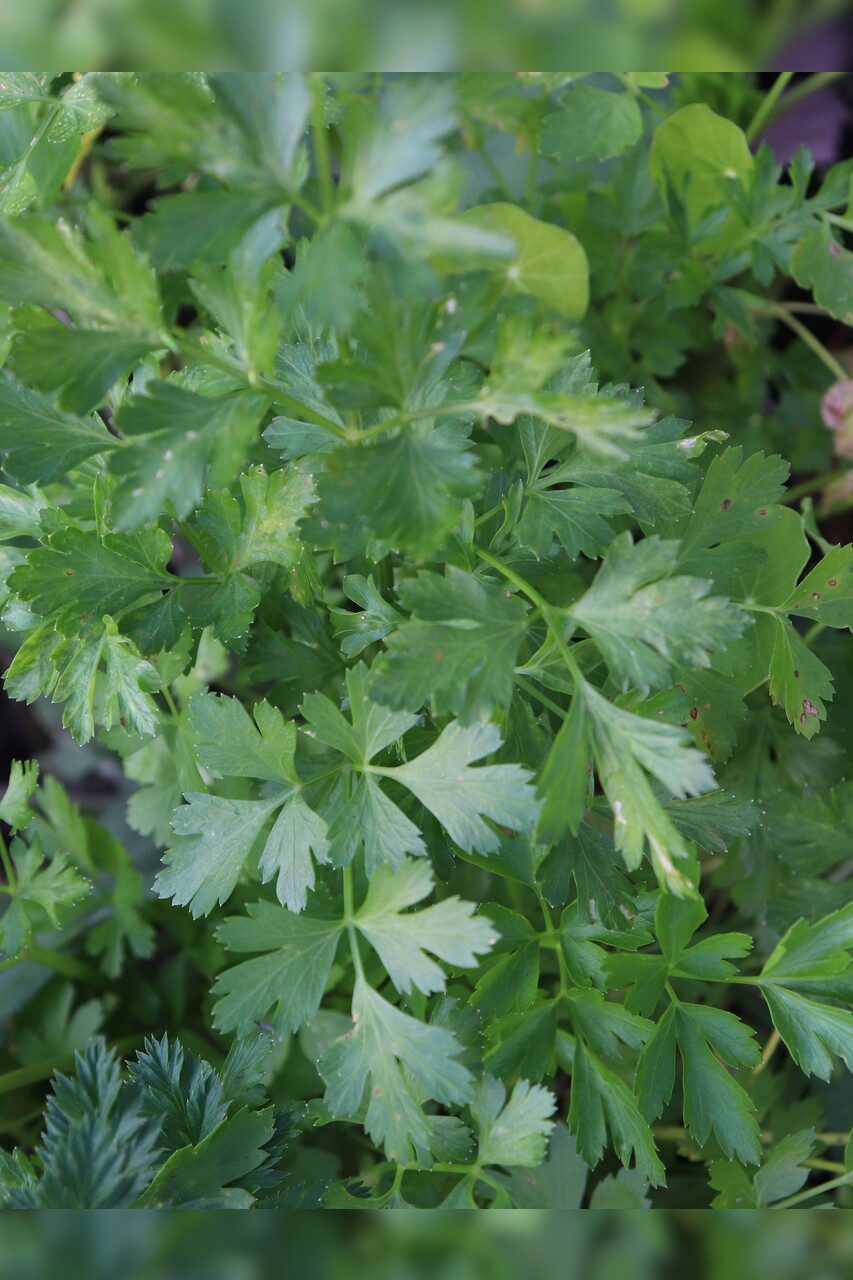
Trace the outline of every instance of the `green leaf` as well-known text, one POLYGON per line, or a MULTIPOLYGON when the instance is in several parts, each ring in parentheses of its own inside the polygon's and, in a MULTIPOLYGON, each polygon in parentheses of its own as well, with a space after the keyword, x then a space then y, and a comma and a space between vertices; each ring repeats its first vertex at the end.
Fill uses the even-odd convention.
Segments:
POLYGON ((737 179, 746 180, 752 173, 754 162, 744 133, 735 123, 715 113, 704 103, 693 103, 675 112, 655 131, 649 157, 650 169, 655 180, 661 185, 669 184, 679 196, 685 191, 687 213, 692 226, 696 226, 708 210, 725 202, 730 185, 737 179))
POLYGON ((156 1208, 167 1204, 177 1207, 210 1205, 235 1208, 249 1208, 255 1198, 238 1184, 267 1160, 265 1147, 274 1137, 274 1119, 272 1108, 256 1113, 243 1108, 221 1122, 211 1133, 195 1146, 182 1148, 172 1154, 159 1170, 150 1185, 136 1203, 139 1208, 156 1208))
POLYGON ((387 192, 430 171, 440 158, 440 140, 455 127, 456 117, 450 85, 424 81, 398 81, 390 86, 381 101, 373 127, 362 140, 357 152, 352 180, 355 199, 359 205, 374 201, 387 192))
POLYGON ((558 160, 569 159, 583 160, 593 158, 604 160, 619 155, 637 142, 642 133, 642 118, 636 98, 628 92, 611 92, 578 83, 560 100, 560 110, 546 117, 540 141, 542 151, 558 160))
POLYGON ((664 1167, 657 1155, 650 1129, 638 1110, 633 1094, 622 1078, 602 1063, 579 1043, 575 1052, 572 1079, 572 1088, 568 1122, 570 1130, 575 1136, 580 1154, 590 1166, 596 1165, 602 1157, 609 1128, 619 1160, 627 1167, 633 1154, 637 1171, 642 1178, 653 1185, 661 1185, 665 1179, 664 1167))
POLYGON ((546 1209, 574 1210, 580 1208, 588 1175, 588 1168, 577 1152, 575 1143, 564 1123, 558 1123, 552 1128, 547 1157, 532 1169, 526 1166, 511 1169, 508 1175, 498 1174, 494 1175, 511 1197, 515 1207, 525 1209, 539 1208, 546 1209))
POLYGON ((761 534, 779 520, 782 512, 775 504, 782 495, 789 468, 787 463, 777 456, 766 458, 759 452, 744 458, 742 447, 727 448, 711 463, 695 502, 693 513, 683 534, 679 558, 682 568, 692 568, 691 560, 699 550, 755 533, 761 534))
POLYGON ((544 801, 538 829, 541 839, 552 842, 558 840, 568 830, 576 834, 586 806, 590 783, 590 754, 588 738, 588 726, 584 699, 577 695, 573 698, 570 710, 556 736, 539 778, 538 792, 544 801))
POLYGON ((476 1087, 470 1102, 471 1113, 477 1129, 479 1141, 477 1158, 479 1164, 529 1167, 537 1165, 544 1157, 554 1124, 550 1118, 556 1107, 556 1099, 549 1090, 524 1080, 518 1080, 508 1101, 506 1087, 501 1081, 487 1075, 476 1087))
POLYGON ((415 759, 387 772, 404 785, 437 817, 452 839, 465 851, 476 849, 482 853, 496 852, 499 847, 498 835, 484 822, 483 818, 518 831, 531 830, 538 815, 538 808, 527 771, 515 764, 472 767, 472 763, 497 750, 501 742, 499 730, 494 724, 466 727, 453 723, 445 728, 435 743, 415 759))
POLYGON ((39 767, 35 760, 24 763, 12 760, 10 767, 9 780, 3 797, 0 801, 0 820, 9 826, 12 834, 28 825, 33 815, 30 806, 30 800, 37 790, 39 767))
POLYGON ((369 774, 356 779, 349 798, 332 820, 328 827, 329 857, 335 866, 346 866, 351 862, 359 847, 363 847, 365 871, 370 878, 383 863, 395 868, 401 866, 408 852, 416 856, 426 856, 427 850, 418 828, 381 789, 376 778, 369 774))
POLYGON ((644 1182, 635 1170, 622 1169, 615 1175, 606 1175, 595 1187, 590 1198, 589 1208, 599 1210, 634 1210, 651 1208, 651 1201, 647 1198, 648 1184, 644 1182))
POLYGON ((508 707, 512 692, 514 666, 525 632, 525 607, 521 601, 507 597, 507 593, 453 566, 447 566, 445 578, 428 571, 400 585, 398 595, 413 616, 386 640, 387 656, 380 661, 374 695, 394 708, 417 707, 433 698, 437 712, 453 711, 466 722, 481 720, 495 709, 508 707))
POLYGON ((215 999, 214 1023, 222 1032, 236 1030, 241 1036, 252 1030, 255 1022, 271 1017, 281 1035, 297 1030, 302 1023, 311 1020, 318 1009, 334 959, 343 925, 341 921, 294 914, 268 902, 259 902, 247 908, 248 916, 229 917, 218 929, 218 938, 229 952, 260 953, 220 973, 212 989, 215 999))
POLYGON ((513 315, 499 323, 496 345, 487 383, 472 404, 483 419, 493 417, 501 424, 511 424, 524 415, 539 419, 555 430, 574 437, 581 449, 591 457, 609 461, 627 459, 631 445, 642 440, 641 428, 648 426, 652 417, 649 411, 632 401, 615 395, 594 397, 549 390, 548 385, 565 365, 573 347, 566 335, 540 329, 534 331, 523 315, 513 315))
POLYGON ((615 536, 613 528, 605 517, 631 511, 628 501, 614 489, 585 489, 577 486, 570 489, 545 489, 534 491, 529 497, 517 529, 519 540, 523 546, 530 548, 538 558, 548 556, 555 536, 573 560, 582 554, 592 559, 602 555, 615 536))
POLYGON ((770 696, 772 701, 782 706, 790 723, 806 738, 811 738, 820 729, 820 722, 826 718, 825 700, 831 700, 834 691, 831 674, 823 663, 807 647, 791 623, 777 616, 775 620, 775 639, 770 666, 770 696))
POLYGON ((10 581, 11 588, 31 605, 34 612, 44 617, 72 618, 84 624, 92 617, 118 613, 171 585, 174 580, 164 570, 170 550, 169 539, 160 531, 155 531, 142 542, 107 534, 102 541, 79 529, 69 528, 55 533, 28 556, 27 565, 17 568, 10 581))
POLYGON ((590 589, 571 606, 571 615, 591 634, 607 662, 612 678, 625 690, 636 685, 643 692, 670 684, 673 665, 698 668, 711 666, 710 650, 724 649, 729 641, 737 639, 749 621, 744 614, 726 600, 708 596, 710 584, 695 578, 670 575, 676 563, 676 545, 651 536, 635 544, 627 531, 612 544, 590 589))
POLYGON ((749 1040, 750 1032, 733 1015, 707 1007, 680 1004, 676 1009, 675 1028, 683 1063, 684 1119, 691 1133, 702 1146, 706 1143, 712 1131, 727 1157, 740 1159, 745 1164, 759 1164, 761 1156, 759 1128, 753 1114, 755 1108, 749 1097, 721 1063, 717 1054, 733 1063, 754 1066, 760 1059, 758 1048, 749 1040))
POLYGON ((248 857, 272 813, 281 801, 277 799, 255 800, 234 800, 198 792, 188 792, 185 797, 188 803, 176 809, 172 823, 177 839, 164 858, 164 868, 156 877, 155 886, 160 897, 172 898, 176 905, 188 905, 193 916, 208 915, 217 904, 222 905, 233 892, 248 857))
POLYGON ((320 741, 345 755, 357 765, 364 765, 381 751, 403 736, 416 722, 418 717, 410 712, 391 710, 373 700, 376 685, 365 664, 361 663, 347 671, 346 682, 352 725, 327 699, 317 694, 307 694, 301 708, 303 716, 312 727, 314 736, 320 741))
POLYGON ((459 220, 463 224, 472 223, 489 231, 500 233, 515 243, 515 256, 501 272, 506 292, 530 294, 547 310, 556 312, 569 321, 579 321, 586 312, 589 300, 588 265, 586 253, 578 239, 567 229, 536 219, 517 205, 502 203, 475 207, 465 212, 459 220))
POLYGON ((834 546, 800 583, 781 607, 786 612, 809 618, 829 626, 841 628, 853 626, 853 545, 834 546))
POLYGON ((90 892, 90 883, 79 875, 61 851, 46 862, 39 837, 35 837, 28 847, 19 839, 12 842, 10 856, 15 875, 7 890, 10 897, 7 907, 0 919, 0 949, 7 956, 16 956, 30 941, 35 930, 45 927, 46 923, 55 929, 60 927, 62 914, 90 892))
POLYGON ((435 550, 458 521, 460 501, 476 492, 482 482, 473 453, 466 450, 466 439, 436 432, 426 435, 403 429, 395 438, 370 445, 350 445, 331 454, 317 481, 318 508, 303 521, 302 536, 317 547, 332 548, 338 561, 348 561, 369 547, 376 560, 392 548, 403 548, 414 557, 426 557, 435 550))
MULTIPOLYGON (((117 380, 155 347, 156 343, 130 334, 74 329, 58 324, 31 331, 17 339, 13 348, 12 362, 16 373, 25 383, 46 392, 59 391, 58 406, 69 413, 84 415, 100 406, 117 380)), ((117 441, 107 447, 117 447, 117 441)))
POLYGON ((280 712, 266 701, 255 704, 250 715, 239 699, 207 693, 193 695, 189 703, 189 722, 199 763, 216 777, 249 777, 294 784, 298 781, 294 766, 296 739, 295 725, 285 721, 280 712))
MULTIPOLYGON (((213 486, 231 483, 241 466, 245 447, 253 437, 269 401, 254 392, 214 397, 201 395, 172 384, 154 382, 143 395, 126 398, 117 416, 117 425, 126 441, 125 447, 113 455, 109 469, 119 479, 113 496, 117 527, 128 530, 158 519, 168 501, 179 517, 190 513, 201 500, 205 478, 213 486)), ((107 437, 107 447, 116 448, 115 437, 107 437)))
POLYGON ((853 1016, 847 1007, 853 997, 853 964, 850 953, 853 948, 853 906, 848 906, 813 925, 801 919, 788 930, 769 957, 756 981, 768 1004, 775 1025, 792 1056, 805 1074, 829 1080, 832 1072, 834 1055, 841 1056, 848 1065, 853 1061, 853 1016), (838 1001, 845 1007, 820 1003, 821 998, 838 1001))
POLYGON ((22 483, 44 483, 62 476, 89 458, 119 448, 119 440, 107 431, 101 422, 79 417, 59 410, 51 397, 25 387, 7 370, 0 370, 0 451, 5 455, 4 469, 22 483))
POLYGON ((355 925, 374 949, 398 991, 407 995, 414 987, 425 994, 445 990, 446 976, 427 953, 455 967, 471 967, 477 964, 479 955, 488 951, 495 941, 494 927, 486 917, 473 916, 474 904, 460 901, 455 895, 414 913, 407 910, 434 890, 433 878, 428 864, 406 861, 395 871, 386 865, 378 867, 371 879, 365 900, 354 918, 355 925))
POLYGON ((344 608, 333 608, 329 611, 334 623, 336 636, 342 652, 348 657, 357 657, 371 644, 380 640, 393 631, 402 619, 397 610, 384 599, 371 576, 366 579, 359 575, 347 575, 342 582, 344 593, 364 612, 357 612, 344 608))
POLYGON ((805 289, 812 291, 816 303, 845 324, 853 322, 853 310, 850 305, 851 289, 853 282, 853 254, 836 239, 827 223, 821 222, 806 233, 795 246, 791 258, 791 271, 798 284, 805 289))
POLYGON ((367 270, 367 260, 363 249, 350 229, 340 222, 334 222, 319 232, 310 243, 302 242, 299 247, 296 267, 290 274, 285 285, 276 291, 288 310, 300 308, 308 319, 322 325, 347 328, 360 304, 359 287, 367 270))
POLYGON ((424 1024, 392 1007, 358 975, 353 994, 353 1030, 334 1042, 322 1059, 319 1067, 327 1083, 326 1102, 334 1116, 353 1117, 368 1102, 363 1125, 375 1144, 383 1146, 389 1159, 402 1163, 418 1155, 423 1160, 430 1149, 430 1129, 416 1090, 418 1086, 438 1102, 447 1104, 467 1102, 472 1093, 472 1079, 468 1070, 458 1060, 462 1048, 451 1033, 441 1027, 424 1024))
POLYGON ((631 714, 613 705, 587 685, 582 693, 592 724, 595 756, 601 783, 614 814, 614 839, 630 870, 640 865, 646 840, 654 868, 662 883, 678 894, 693 893, 689 882, 675 864, 677 860, 688 858, 689 849, 658 801, 646 775, 651 773, 674 796, 698 795, 713 788, 714 780, 706 762, 699 752, 685 744, 690 738, 685 730, 631 714))

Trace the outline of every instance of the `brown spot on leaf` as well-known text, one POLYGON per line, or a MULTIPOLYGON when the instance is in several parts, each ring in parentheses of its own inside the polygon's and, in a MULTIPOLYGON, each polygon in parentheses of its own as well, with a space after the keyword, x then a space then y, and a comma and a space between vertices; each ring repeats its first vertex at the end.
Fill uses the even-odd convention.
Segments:
POLYGON ((698 716, 698 707, 692 707, 689 713, 691 719, 696 720, 698 716))
POLYGON ((721 506, 721 510, 726 511, 731 504, 731 500, 727 498, 722 501, 721 506))
POLYGON ((793 673, 793 674, 795 678, 799 678, 800 674, 799 670, 795 669, 793 673))

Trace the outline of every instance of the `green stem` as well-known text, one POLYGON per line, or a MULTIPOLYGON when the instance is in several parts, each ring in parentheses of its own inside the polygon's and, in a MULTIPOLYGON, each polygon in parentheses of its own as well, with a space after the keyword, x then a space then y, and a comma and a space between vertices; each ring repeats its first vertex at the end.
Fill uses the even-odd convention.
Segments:
POLYGON ((104 976, 96 969, 60 951, 54 951, 36 944, 29 944, 17 958, 18 961, 24 959, 48 968, 61 975, 83 982, 103 986, 105 982, 104 976))
POLYGON ((848 72, 817 72, 812 75, 792 88, 778 104, 778 108, 769 119, 775 120, 794 106, 846 74, 848 72))
POLYGON ((358 977, 362 982, 366 981, 358 944, 357 932, 354 922, 353 870, 351 865, 343 868, 343 885, 344 915, 354 967, 358 977))
POLYGON ((810 330, 785 308, 774 304, 770 309, 771 313, 785 324, 804 342, 831 373, 836 380, 845 381, 849 379, 849 372, 824 346, 810 330))
POLYGON ((312 79, 312 102, 311 117, 312 137, 314 145, 315 162, 320 189, 322 210, 327 220, 334 210, 334 191, 328 146, 327 129, 324 110, 326 89, 321 75, 315 75, 312 79))
POLYGON ((0 858, 10 891, 12 891, 16 882, 16 878, 10 856, 7 849, 5 841, 0 834, 0 858))
POLYGON ((820 216, 822 220, 839 227, 843 230, 853 233, 853 220, 833 213, 828 211, 823 211, 820 216))
POLYGON ((795 72, 780 72, 745 131, 747 140, 751 142, 756 138, 771 117, 779 99, 795 72))
POLYGON ((638 85, 629 78, 628 74, 617 72, 611 72, 623 85, 627 91, 642 101, 651 109, 659 115, 666 119, 670 118, 667 111, 638 85))
POLYGON ((539 159, 538 145, 531 141, 525 187, 525 202, 529 207, 533 202, 536 191, 536 180, 538 171, 539 159))
POLYGON ((815 1197, 848 1184, 853 1180, 853 1169, 839 1176, 826 1182, 821 1183, 798 1194, 776 1203, 769 1207, 774 1210, 790 1208, 815 1197))
POLYGON ((543 706, 554 712, 561 720, 565 719, 566 711, 547 695, 540 691, 533 681, 522 675, 515 673, 514 678, 515 683, 525 690, 543 706))
POLYGON ((557 648, 578 689, 586 683, 581 671, 563 636, 559 615, 559 610, 549 604, 524 578, 502 562, 480 547, 474 547, 476 554, 518 588, 539 609, 557 648))
POLYGON ((481 147, 478 152, 490 174, 508 202, 515 203, 515 198, 510 190, 492 157, 489 154, 485 147, 481 147))

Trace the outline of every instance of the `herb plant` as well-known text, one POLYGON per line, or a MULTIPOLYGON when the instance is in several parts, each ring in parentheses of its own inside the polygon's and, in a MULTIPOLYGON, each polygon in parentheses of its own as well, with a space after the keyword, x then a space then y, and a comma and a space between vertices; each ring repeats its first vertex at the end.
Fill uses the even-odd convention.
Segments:
POLYGON ((2 76, 0 515, 6 694, 35 708, 59 746, 42 763, 15 763, 0 811, 12 840, 4 849, 2 1122, 10 1149, 0 1168, 7 1206, 641 1207, 842 1203, 851 1173, 842 1079, 853 1054, 849 743, 833 694, 852 691, 853 555, 824 516, 846 502, 844 366, 820 326, 853 324, 849 163, 818 173, 804 150, 784 173, 757 135, 786 98, 744 74, 570 73, 399 76, 203 73, 2 76), (108 771, 119 801, 96 817, 72 795, 84 766, 108 771), (817 402, 830 389, 840 410, 835 436, 820 424, 817 402), (74 1049, 41 1120, 44 1080, 74 1049))

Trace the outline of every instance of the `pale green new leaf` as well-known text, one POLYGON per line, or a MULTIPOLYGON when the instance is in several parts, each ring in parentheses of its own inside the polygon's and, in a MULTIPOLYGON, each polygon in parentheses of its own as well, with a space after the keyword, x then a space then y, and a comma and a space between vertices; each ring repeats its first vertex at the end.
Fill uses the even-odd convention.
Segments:
POLYGON ((481 1165, 534 1166, 544 1158, 549 1137, 554 1127, 552 1116, 556 1108, 556 1100, 553 1093, 539 1085, 532 1085, 526 1080, 518 1080, 508 1101, 506 1088, 503 1082, 487 1075, 475 1088, 470 1107, 479 1137, 478 1161, 481 1165))
POLYGON ((172 823, 177 839, 164 858, 164 869, 156 876, 155 887, 162 898, 172 898, 176 905, 187 905, 194 916, 209 914, 217 904, 222 905, 234 890, 249 854, 280 799, 252 800, 235 800, 199 792, 189 792, 186 796, 187 803, 176 809, 172 823))
POLYGON ((452 896, 416 912, 408 910, 432 892, 435 886, 428 863, 406 861, 394 872, 387 866, 378 867, 371 878, 366 898, 355 917, 355 925, 377 952, 394 985, 404 995, 414 987, 425 994, 445 990, 446 976, 430 955, 454 967, 469 968, 477 964, 479 956, 487 952, 496 940, 495 928, 486 917, 473 914, 476 905, 452 896))
POLYGON ((651 536, 635 544, 627 530, 613 542, 590 589, 571 608, 571 615, 593 636, 607 663, 614 681, 626 690, 634 685, 644 691, 670 684, 674 665, 700 669, 711 665, 711 655, 739 637, 748 623, 748 617, 726 600, 709 595, 710 583, 693 577, 670 576, 676 564, 677 544, 651 536))
POLYGON ((474 762, 495 751, 501 744, 500 732, 495 724, 466 727, 454 723, 447 726, 433 745, 412 761, 387 772, 397 781, 402 783, 437 817, 453 840, 464 850, 491 854, 499 849, 498 834, 484 822, 484 818, 517 831, 530 831, 536 821, 539 808, 527 770, 516 764, 471 767, 474 762))

